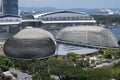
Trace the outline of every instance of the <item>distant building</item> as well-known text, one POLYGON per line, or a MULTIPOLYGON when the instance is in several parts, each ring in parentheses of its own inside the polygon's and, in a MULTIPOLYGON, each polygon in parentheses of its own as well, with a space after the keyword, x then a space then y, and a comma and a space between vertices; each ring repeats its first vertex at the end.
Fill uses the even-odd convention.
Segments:
POLYGON ((18 0, 0 0, 0 14, 7 15, 5 14, 10 15, 18 15, 18 0))
POLYGON ((99 10, 98 14, 99 12, 99 15, 114 15, 114 12, 111 10, 99 10))

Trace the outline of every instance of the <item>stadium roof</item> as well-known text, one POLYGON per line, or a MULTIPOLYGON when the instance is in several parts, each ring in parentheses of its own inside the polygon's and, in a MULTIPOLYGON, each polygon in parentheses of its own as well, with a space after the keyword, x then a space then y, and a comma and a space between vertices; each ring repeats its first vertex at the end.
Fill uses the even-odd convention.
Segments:
POLYGON ((80 14, 89 15, 83 12, 79 12, 71 11, 60 10, 60 11, 49 12, 37 14, 33 15, 35 19, 36 18, 40 18, 38 17, 42 16, 40 17, 50 15, 52 14, 63 13, 71 13, 80 14))

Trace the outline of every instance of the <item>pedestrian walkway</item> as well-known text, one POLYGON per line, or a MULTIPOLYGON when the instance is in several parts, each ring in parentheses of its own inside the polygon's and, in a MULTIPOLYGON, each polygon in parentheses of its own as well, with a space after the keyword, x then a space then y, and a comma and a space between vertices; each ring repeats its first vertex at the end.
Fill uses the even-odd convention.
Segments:
POLYGON ((115 60, 109 63, 103 63, 99 65, 98 65, 95 67, 93 68, 101 68, 105 66, 115 66, 113 65, 119 63, 120 59, 117 60, 115 60))
POLYGON ((10 68, 9 71, 14 73, 17 74, 17 80, 32 80, 32 79, 31 75, 29 75, 26 73, 21 72, 20 70, 16 70, 15 68, 10 68))

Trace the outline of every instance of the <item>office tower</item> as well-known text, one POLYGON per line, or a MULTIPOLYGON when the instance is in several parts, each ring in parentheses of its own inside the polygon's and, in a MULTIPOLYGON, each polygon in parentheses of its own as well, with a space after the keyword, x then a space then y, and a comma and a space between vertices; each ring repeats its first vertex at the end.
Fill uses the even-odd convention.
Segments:
POLYGON ((18 15, 18 0, 0 0, 0 12, 4 15, 8 14, 9 15, 18 15))
POLYGON ((4 13, 2 12, 3 10, 3 0, 0 0, 0 14, 4 13))

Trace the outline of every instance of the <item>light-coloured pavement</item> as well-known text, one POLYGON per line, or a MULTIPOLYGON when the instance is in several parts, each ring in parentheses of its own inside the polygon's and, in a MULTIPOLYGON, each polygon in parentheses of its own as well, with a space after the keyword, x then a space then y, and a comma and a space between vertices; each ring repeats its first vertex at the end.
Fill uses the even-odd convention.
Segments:
POLYGON ((4 51, 3 53, 3 49, 0 45, 0 56, 5 56, 4 51))
POLYGON ((32 79, 31 75, 29 75, 26 73, 24 73, 19 70, 13 69, 15 68, 10 68, 9 71, 17 74, 17 80, 32 80, 32 79))
POLYGON ((109 63, 105 63, 98 65, 95 67, 93 68, 101 68, 105 66, 114 66, 114 64, 117 64, 120 60, 120 59, 116 60, 115 60, 109 63))

